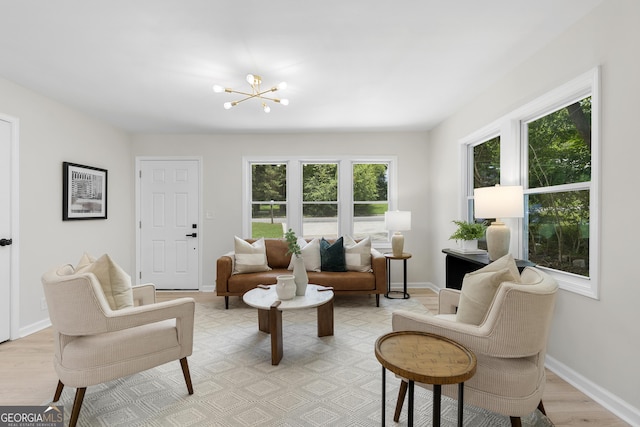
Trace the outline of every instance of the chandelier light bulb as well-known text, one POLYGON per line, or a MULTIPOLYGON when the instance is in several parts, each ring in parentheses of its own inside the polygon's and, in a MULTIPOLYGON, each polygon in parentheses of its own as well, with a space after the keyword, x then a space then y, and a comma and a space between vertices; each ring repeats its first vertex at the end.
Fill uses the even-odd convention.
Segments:
POLYGON ((280 99, 279 102, 280 104, 285 106, 289 105, 289 100, 287 99, 280 99))
POLYGON ((271 110, 269 106, 263 103, 263 109, 265 113, 269 113, 271 110))
POLYGON ((247 74, 246 79, 247 82, 251 85, 253 85, 255 80, 255 78, 253 74, 247 74))
POLYGON ((231 109, 233 105, 232 104, 231 102, 225 102, 224 104, 224 108, 228 110, 229 109, 231 109))
POLYGON ((214 85, 213 87, 213 91, 216 93, 220 93, 224 92, 225 88, 219 85, 214 85))
POLYGON ((282 82, 277 85, 277 89, 279 90, 283 90, 287 88, 287 83, 283 81, 284 82, 282 82))

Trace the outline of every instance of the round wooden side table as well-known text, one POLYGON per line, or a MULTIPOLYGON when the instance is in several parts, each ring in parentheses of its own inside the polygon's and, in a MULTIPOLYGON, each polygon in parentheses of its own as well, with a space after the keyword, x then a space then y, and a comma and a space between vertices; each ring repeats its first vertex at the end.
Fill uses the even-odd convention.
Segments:
POLYGON ((464 382, 469 379, 475 374, 477 362, 476 357, 470 350, 450 339, 433 334, 415 331, 399 331, 386 334, 378 338, 375 344, 375 356, 382 365, 382 425, 385 425, 386 375, 387 369, 408 381, 409 400, 408 405, 408 425, 413 427, 414 391, 414 382, 429 384, 433 385, 433 426, 440 426, 441 413, 441 385, 446 384, 458 384, 458 426, 463 426, 463 400, 464 382))
POLYGON ((243 294, 243 301, 248 305, 258 309, 258 326, 260 331, 271 334, 272 365, 278 365, 283 356, 282 311, 317 307, 317 337, 332 336, 334 332, 333 288, 311 284, 308 284, 305 296, 297 296, 289 300, 279 301, 276 291, 276 285, 261 285, 243 294))

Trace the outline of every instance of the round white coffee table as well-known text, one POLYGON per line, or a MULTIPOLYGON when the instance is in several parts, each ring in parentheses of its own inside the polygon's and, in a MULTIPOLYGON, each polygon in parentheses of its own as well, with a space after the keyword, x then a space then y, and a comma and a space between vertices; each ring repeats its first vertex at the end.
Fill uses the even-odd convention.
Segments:
POLYGON ((332 336, 334 332, 333 311, 333 293, 332 288, 310 284, 307 287, 305 296, 297 296, 290 300, 280 301, 276 295, 275 285, 262 285, 247 292, 243 296, 243 301, 248 305, 258 309, 258 325, 260 331, 271 334, 272 365, 278 365, 283 356, 282 321, 282 311, 317 307, 317 323, 318 337, 332 336))

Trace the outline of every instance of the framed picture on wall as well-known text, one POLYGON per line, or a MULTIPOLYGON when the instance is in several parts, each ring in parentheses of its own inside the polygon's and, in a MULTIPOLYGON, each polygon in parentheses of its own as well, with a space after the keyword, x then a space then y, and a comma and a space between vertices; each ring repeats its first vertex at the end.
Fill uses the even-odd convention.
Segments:
POLYGON ((63 161, 63 220, 102 219, 107 219, 107 170, 63 161))

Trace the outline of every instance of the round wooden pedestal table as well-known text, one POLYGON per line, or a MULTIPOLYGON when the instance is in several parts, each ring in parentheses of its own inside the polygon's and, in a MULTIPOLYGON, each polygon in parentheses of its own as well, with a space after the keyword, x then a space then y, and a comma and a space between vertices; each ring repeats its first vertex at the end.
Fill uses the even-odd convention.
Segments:
POLYGON ((261 285, 243 294, 243 301, 248 305, 258 309, 258 323, 259 331, 271 334, 272 365, 278 365, 283 356, 282 311, 317 307, 317 337, 332 336, 334 333, 333 300, 334 295, 333 288, 311 284, 308 284, 305 296, 296 296, 292 299, 283 301, 279 300, 276 291, 276 285, 261 285))
MULTIPOLYGON (((387 369, 407 380, 409 393, 408 412, 408 425, 413 427, 414 387, 414 382, 429 384, 433 385, 433 426, 440 426, 441 410, 441 386, 445 384, 458 384, 458 426, 462 427, 463 417, 463 400, 464 382, 475 374, 477 362, 476 357, 470 350, 450 339, 433 334, 415 331, 399 331, 386 334, 378 338, 375 344, 375 356, 382 365, 382 425, 385 425, 386 375, 387 369)), ((406 387, 404 380, 401 387, 406 387)), ((400 396, 404 394, 401 388, 400 396)), ((399 411, 395 412, 399 417, 399 411)))

